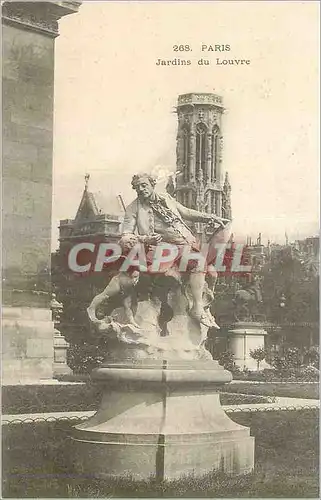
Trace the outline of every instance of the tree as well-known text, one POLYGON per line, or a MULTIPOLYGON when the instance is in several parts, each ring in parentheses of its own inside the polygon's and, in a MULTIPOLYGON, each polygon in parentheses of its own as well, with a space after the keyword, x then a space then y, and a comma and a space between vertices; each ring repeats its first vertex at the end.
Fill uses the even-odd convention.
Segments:
POLYGON ((264 348, 262 347, 251 350, 250 351, 250 355, 252 358, 252 359, 256 360, 257 364, 257 371, 259 371, 259 367, 261 362, 265 359, 267 354, 264 348))

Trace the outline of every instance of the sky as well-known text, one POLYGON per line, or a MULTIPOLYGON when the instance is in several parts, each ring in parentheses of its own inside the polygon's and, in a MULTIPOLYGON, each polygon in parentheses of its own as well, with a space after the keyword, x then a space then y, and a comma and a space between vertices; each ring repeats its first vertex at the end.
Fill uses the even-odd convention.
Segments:
POLYGON ((190 92, 213 92, 223 97, 225 109, 223 120, 223 172, 228 171, 232 187, 233 232, 239 239, 250 235, 255 239, 260 231, 264 241, 284 242, 286 232, 290 240, 318 234, 319 222, 319 8, 318 2, 262 1, 144 1, 96 2, 84 1, 78 12, 60 20, 60 36, 56 39, 55 58, 55 96, 53 226, 53 249, 57 248, 59 219, 74 218, 83 192, 85 174, 90 173, 89 187, 91 191, 101 191, 107 198, 121 194, 127 205, 135 197, 130 185, 132 175, 139 171, 175 171, 177 118, 174 111, 178 95, 190 92), (156 66, 157 58, 172 60, 176 58, 193 60, 191 66, 156 66), (250 65, 215 65, 216 59, 250 59, 250 65), (201 52, 201 45, 230 45, 230 52, 201 52), (172 47, 177 44, 190 45, 192 52, 175 52, 172 47), (201 58, 210 59, 210 66, 201 66, 196 63, 201 58))

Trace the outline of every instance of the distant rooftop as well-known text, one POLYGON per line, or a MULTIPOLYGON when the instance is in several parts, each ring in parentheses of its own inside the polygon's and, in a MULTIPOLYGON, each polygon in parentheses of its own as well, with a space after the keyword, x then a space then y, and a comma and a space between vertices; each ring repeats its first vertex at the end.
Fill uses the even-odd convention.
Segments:
POLYGON ((95 192, 90 192, 88 189, 88 182, 89 176, 86 176, 86 182, 84 191, 75 217, 75 221, 94 219, 98 216, 105 215, 119 220, 124 214, 124 209, 119 195, 110 194, 106 197, 101 191, 95 192))
POLYGON ((91 193, 94 199, 99 214, 109 214, 123 216, 124 214, 124 210, 121 203, 119 196, 106 196, 100 191, 91 193))

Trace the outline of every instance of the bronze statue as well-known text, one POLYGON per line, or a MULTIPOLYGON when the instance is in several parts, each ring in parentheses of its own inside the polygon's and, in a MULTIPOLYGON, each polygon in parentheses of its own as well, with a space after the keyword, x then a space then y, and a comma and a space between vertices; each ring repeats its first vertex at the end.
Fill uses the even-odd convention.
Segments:
POLYGON ((259 308, 263 301, 262 298, 261 287, 260 283, 258 279, 254 279, 254 281, 240 288, 235 292, 233 300, 234 308, 234 317, 236 321, 254 321, 259 313, 259 308))

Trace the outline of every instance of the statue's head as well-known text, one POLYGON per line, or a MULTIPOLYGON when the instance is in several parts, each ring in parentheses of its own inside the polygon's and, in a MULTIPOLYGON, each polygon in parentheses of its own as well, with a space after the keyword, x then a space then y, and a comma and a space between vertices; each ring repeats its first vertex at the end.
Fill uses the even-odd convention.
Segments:
POLYGON ((156 183, 156 179, 152 175, 145 173, 140 173, 142 174, 137 174, 133 176, 132 181, 132 187, 136 190, 138 197, 144 200, 147 200, 153 194, 156 183))

